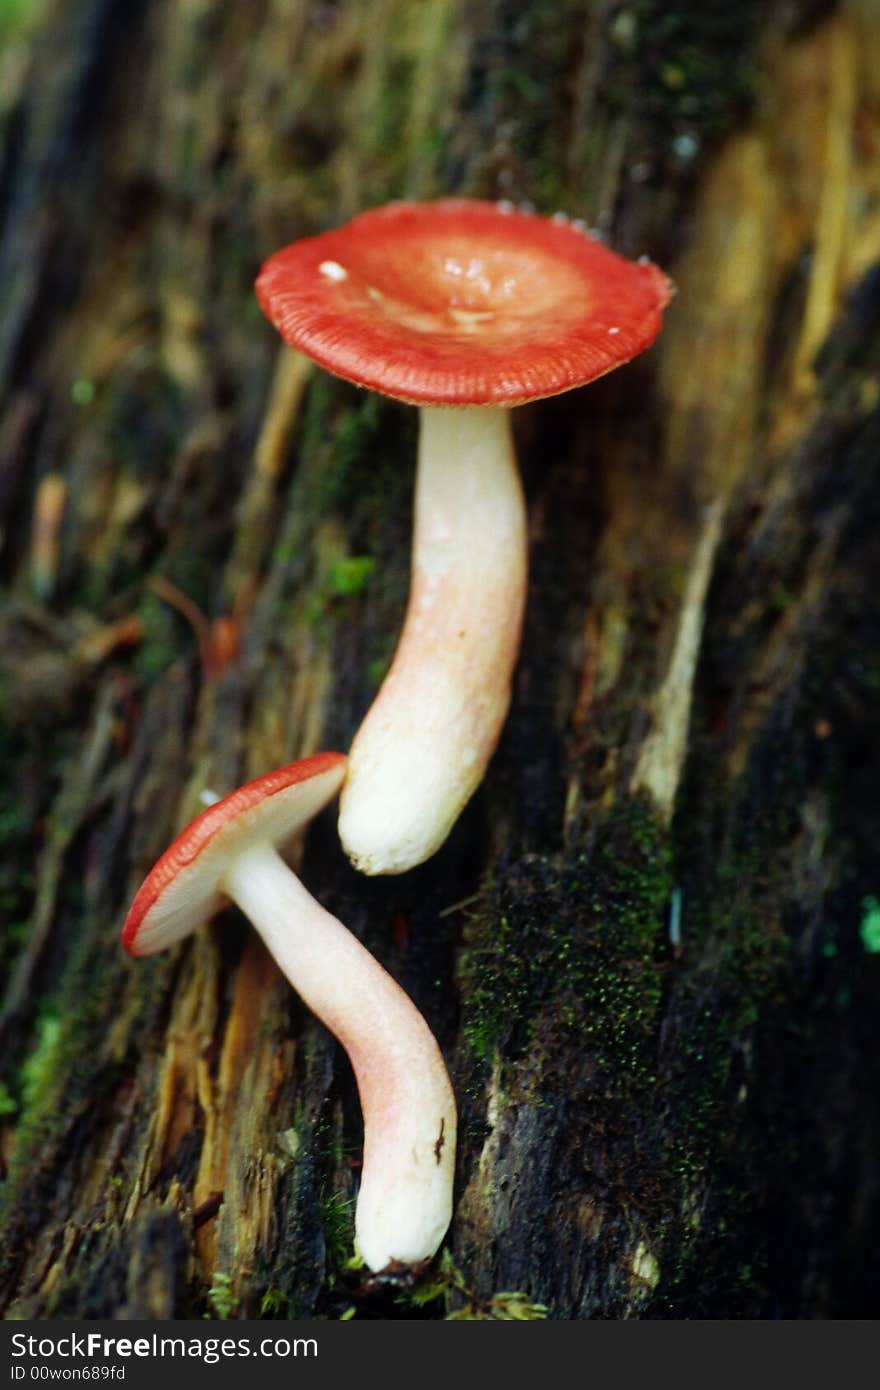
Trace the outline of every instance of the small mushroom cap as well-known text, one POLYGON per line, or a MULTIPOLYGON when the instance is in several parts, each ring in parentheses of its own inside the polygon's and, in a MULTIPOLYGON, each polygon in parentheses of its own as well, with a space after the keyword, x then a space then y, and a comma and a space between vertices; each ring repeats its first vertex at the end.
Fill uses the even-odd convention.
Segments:
POLYGON ((581 386, 631 359, 651 344, 662 326, 662 311, 674 292, 670 280, 648 261, 633 262, 607 249, 563 217, 549 218, 484 201, 452 198, 429 203, 397 202, 359 215, 343 227, 286 246, 265 263, 255 285, 260 304, 285 340, 342 378, 415 404, 514 405, 581 386))
POLYGON ((210 918, 224 903, 220 880, 235 857, 255 844, 267 841, 280 849, 331 800, 342 784, 348 759, 342 753, 322 753, 301 760, 248 783, 206 809, 186 827, 149 873, 132 903, 122 933, 122 944, 132 956, 146 956, 172 946, 210 918))

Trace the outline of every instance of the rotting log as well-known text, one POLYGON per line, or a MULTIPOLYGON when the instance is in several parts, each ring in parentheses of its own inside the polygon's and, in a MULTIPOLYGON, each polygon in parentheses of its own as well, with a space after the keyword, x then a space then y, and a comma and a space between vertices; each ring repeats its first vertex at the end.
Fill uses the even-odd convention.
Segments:
POLYGON ((0 67, 0 512, 2 1032, 0 1309, 8 1316, 438 1316, 503 1314, 514 1290, 555 1318, 875 1316, 879 1176, 877 1010, 880 990, 877 779, 880 595, 880 16, 872 0, 830 4, 407 0, 311 5, 298 0, 34 0, 5 32, 0 67), (305 1011, 233 911, 169 959, 129 963, 117 947, 122 917, 139 880, 209 786, 220 791, 316 748, 346 747, 392 653, 405 599, 415 413, 331 380, 279 346, 251 295, 260 260, 280 245, 392 197, 449 193, 512 198, 585 218, 625 254, 649 253, 679 284, 664 332, 653 352, 589 389, 518 411, 516 429, 530 512, 531 581, 512 712, 485 784, 434 861, 398 879, 363 880, 342 860, 331 814, 314 825, 299 862, 308 885, 400 979, 426 1015, 448 1057, 462 1110, 457 1199, 444 1297, 368 1290, 347 1266, 360 1139, 357 1101, 344 1055, 305 1011))

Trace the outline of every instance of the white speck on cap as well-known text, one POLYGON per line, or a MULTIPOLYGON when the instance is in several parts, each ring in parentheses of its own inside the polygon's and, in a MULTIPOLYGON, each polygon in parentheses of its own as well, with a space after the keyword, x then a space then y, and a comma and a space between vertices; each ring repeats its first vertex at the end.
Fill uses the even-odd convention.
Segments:
POLYGON ((496 315, 490 311, 469 311, 451 307, 448 312, 450 317, 456 325, 466 331, 474 332, 480 324, 493 320, 496 315))
POLYGON ((343 281, 347 279, 348 273, 345 268, 335 261, 328 260, 323 262, 319 266, 319 272, 323 275, 332 280, 339 282, 343 281))

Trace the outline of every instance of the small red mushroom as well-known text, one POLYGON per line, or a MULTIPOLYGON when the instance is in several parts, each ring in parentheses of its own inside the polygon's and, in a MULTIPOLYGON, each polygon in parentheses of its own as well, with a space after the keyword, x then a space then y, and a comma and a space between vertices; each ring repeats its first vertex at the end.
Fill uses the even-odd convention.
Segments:
POLYGON ((457 1107, 438 1043, 412 1001, 358 940, 308 893, 279 852, 339 790, 347 767, 344 754, 322 753, 267 774, 210 805, 181 834, 155 865, 134 899, 123 929, 122 943, 132 956, 146 956, 175 944, 232 899, 252 921, 289 982, 345 1048, 355 1073, 364 1119, 363 1165, 355 1219, 356 1248, 371 1271, 422 1264, 436 1252, 451 1218, 457 1107))
POLYGON ((483 775, 505 719, 521 629, 527 565, 525 510, 510 434, 509 407, 584 385, 631 359, 654 341, 673 288, 665 275, 648 261, 630 262, 599 244, 563 217, 546 218, 488 202, 452 198, 424 204, 401 202, 363 213, 341 228, 296 242, 269 258, 255 284, 260 304, 287 341, 348 381, 421 406, 411 590, 402 634, 390 670, 353 743, 340 809, 340 836, 354 864, 368 874, 401 872, 425 860, 440 846, 483 775))

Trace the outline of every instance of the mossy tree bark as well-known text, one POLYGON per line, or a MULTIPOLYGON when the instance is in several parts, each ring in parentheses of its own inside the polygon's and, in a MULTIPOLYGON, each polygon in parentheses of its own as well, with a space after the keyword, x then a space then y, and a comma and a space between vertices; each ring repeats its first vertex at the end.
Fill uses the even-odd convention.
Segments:
POLYGON ((260 260, 280 245, 391 197, 502 196, 583 217, 626 254, 650 253, 679 283, 664 335, 653 352, 589 389, 518 411, 516 429, 529 502, 532 580, 513 709, 486 782, 437 858, 403 878, 366 881, 344 863, 329 814, 309 834, 301 869, 312 890, 392 969, 423 1010, 447 1054, 462 1109, 456 1216, 449 1237, 461 1288, 416 1309, 422 1316, 503 1314, 514 1290, 559 1318, 876 1315, 879 1075, 872 1028, 880 991, 877 767, 880 397, 880 16, 871 0, 832 5, 582 0, 382 0, 316 5, 299 0, 36 0, 7 25, 0 65, 0 321, 2 573, 2 1144, 4 1188, 0 1305, 8 1316, 340 1316, 411 1317, 417 1306, 347 1272, 360 1136, 358 1107, 345 1057, 300 1004, 235 912, 168 959, 130 963, 117 937, 133 889, 208 786, 220 791, 309 751, 347 746, 395 645, 407 583, 415 413, 330 380, 280 347, 251 295, 260 260))

